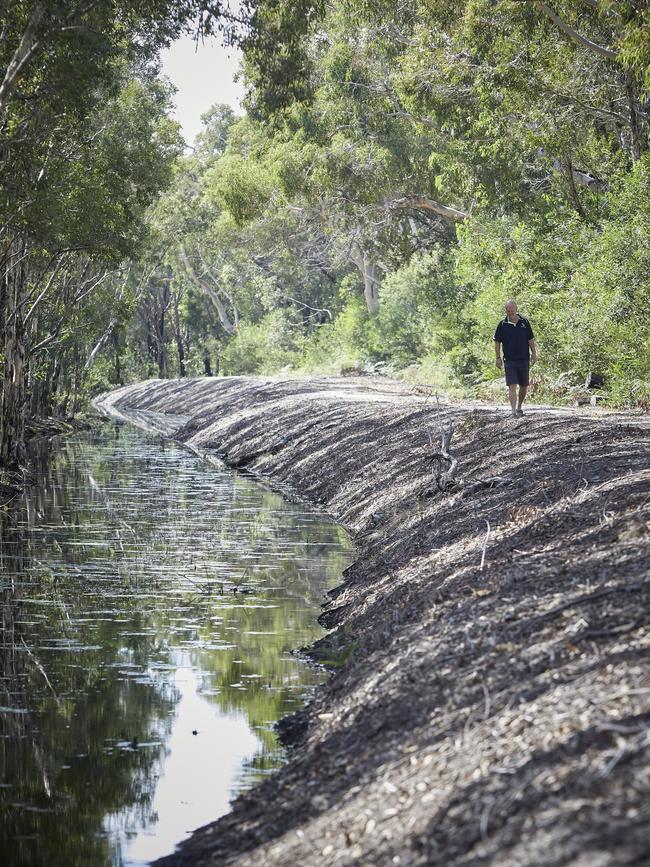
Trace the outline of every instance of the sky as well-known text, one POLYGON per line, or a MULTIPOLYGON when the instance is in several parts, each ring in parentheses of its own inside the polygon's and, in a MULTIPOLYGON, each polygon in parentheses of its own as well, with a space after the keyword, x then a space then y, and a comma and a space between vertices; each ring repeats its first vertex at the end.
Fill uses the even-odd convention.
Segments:
MULTIPOLYGON (((196 673, 190 666, 177 668, 173 683, 180 694, 175 706, 172 733, 165 743, 162 765, 148 816, 155 817, 153 821, 135 824, 130 830, 132 834, 117 833, 122 839, 122 860, 129 865, 148 865, 154 860, 172 852, 177 844, 188 836, 190 831, 208 823, 229 811, 238 775, 246 759, 250 761, 263 745, 257 735, 251 731, 249 721, 244 713, 225 713, 202 693, 206 683, 200 683, 196 673)), ((119 828, 114 819, 108 829, 119 828)))
POLYGON ((211 39, 197 45, 191 37, 185 36, 173 43, 171 47, 161 53, 163 72, 177 88, 175 117, 182 127, 182 132, 187 144, 191 146, 201 127, 200 116, 215 103, 225 103, 231 105, 238 114, 243 113, 240 103, 243 96, 243 85, 233 80, 239 66, 240 54, 235 48, 224 48, 217 39, 211 39))

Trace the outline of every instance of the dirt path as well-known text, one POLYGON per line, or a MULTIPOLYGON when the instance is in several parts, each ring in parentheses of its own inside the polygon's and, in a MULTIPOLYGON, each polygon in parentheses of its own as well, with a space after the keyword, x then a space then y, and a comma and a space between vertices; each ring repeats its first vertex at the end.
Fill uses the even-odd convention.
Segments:
POLYGON ((321 617, 331 631, 313 652, 339 668, 304 712, 283 722, 283 737, 293 745, 289 765, 236 803, 231 814, 199 831, 163 864, 283 865, 610 865, 650 863, 650 427, 647 416, 533 409, 522 420, 511 420, 503 411, 464 404, 437 406, 430 396, 384 380, 262 380, 234 379, 147 383, 113 392, 103 403, 158 431, 260 475, 338 518, 355 537, 359 555, 321 617), (457 427, 452 443, 462 486, 442 493, 433 485, 431 452, 441 418, 452 416, 457 427), (497 476, 495 487, 472 485, 497 476))

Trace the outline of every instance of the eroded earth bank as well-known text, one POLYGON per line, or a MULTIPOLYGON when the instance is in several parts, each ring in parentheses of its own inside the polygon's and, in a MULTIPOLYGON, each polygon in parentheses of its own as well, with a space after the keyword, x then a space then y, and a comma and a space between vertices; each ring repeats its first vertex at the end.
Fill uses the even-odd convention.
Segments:
POLYGON ((230 815, 200 830, 161 864, 266 865, 607 865, 650 863, 650 431, 646 416, 531 411, 518 421, 492 408, 440 405, 430 396, 384 379, 264 380, 229 378, 142 383, 103 396, 100 404, 237 467, 253 471, 332 515, 350 529, 359 554, 324 610, 321 622, 332 631, 313 650, 338 670, 302 713, 285 721, 282 735, 292 748, 289 764, 253 791, 237 800, 230 815), (451 416, 456 424, 452 445, 459 485, 441 493, 434 484, 439 423, 451 416))

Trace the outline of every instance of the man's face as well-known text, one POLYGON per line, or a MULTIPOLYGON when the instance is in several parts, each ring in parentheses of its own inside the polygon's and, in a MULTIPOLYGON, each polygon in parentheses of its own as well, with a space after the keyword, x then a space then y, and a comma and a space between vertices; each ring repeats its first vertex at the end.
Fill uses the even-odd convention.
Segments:
POLYGON ((505 308, 508 318, 512 320, 516 317, 517 313, 517 306, 514 302, 506 305, 505 308))

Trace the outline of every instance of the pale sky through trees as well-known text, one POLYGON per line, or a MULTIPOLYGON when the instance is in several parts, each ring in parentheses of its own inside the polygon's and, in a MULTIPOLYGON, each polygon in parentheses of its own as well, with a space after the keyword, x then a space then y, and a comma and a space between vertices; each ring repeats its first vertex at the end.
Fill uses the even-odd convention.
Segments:
POLYGON ((188 145, 192 145, 195 137, 201 128, 200 116, 216 103, 225 103, 231 105, 237 113, 241 113, 242 84, 233 80, 240 62, 240 52, 234 48, 224 48, 216 38, 197 43, 190 37, 186 36, 178 40, 168 49, 161 53, 163 71, 177 88, 175 117, 181 125, 183 135, 188 145))

